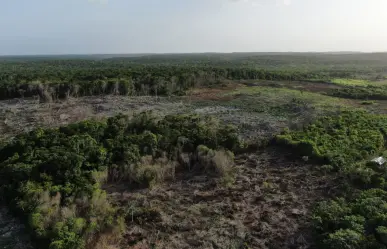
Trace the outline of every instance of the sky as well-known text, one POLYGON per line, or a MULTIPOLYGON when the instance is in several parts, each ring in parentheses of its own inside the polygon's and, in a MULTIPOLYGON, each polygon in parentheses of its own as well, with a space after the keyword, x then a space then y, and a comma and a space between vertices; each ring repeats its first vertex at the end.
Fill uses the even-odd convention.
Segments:
POLYGON ((0 0, 0 55, 61 54, 141 53, 236 52, 263 52, 358 51, 368 52, 387 51, 387 0, 0 0))

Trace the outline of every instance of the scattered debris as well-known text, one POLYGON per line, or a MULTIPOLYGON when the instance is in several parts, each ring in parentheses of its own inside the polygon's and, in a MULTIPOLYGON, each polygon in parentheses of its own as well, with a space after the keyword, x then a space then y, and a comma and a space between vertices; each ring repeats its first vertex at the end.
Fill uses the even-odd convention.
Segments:
POLYGON ((303 215, 306 213, 302 210, 298 209, 294 208, 296 209, 292 209, 291 212, 292 214, 297 215, 303 215))
POLYGON ((320 176, 319 172, 309 164, 300 161, 296 162, 289 161, 283 151, 267 150, 264 152, 244 155, 236 158, 235 163, 236 177, 235 184, 230 187, 215 187, 210 178, 200 175, 177 174, 175 180, 161 185, 154 189, 140 189, 124 198, 122 193, 129 193, 127 188, 110 188, 106 190, 114 203, 119 203, 127 214, 126 221, 129 228, 125 233, 122 246, 132 244, 134 248, 151 248, 152 243, 161 249, 200 248, 243 248, 238 245, 243 245, 247 248, 274 249, 297 248, 302 249, 313 248, 310 225, 310 209, 316 202, 324 198, 327 188, 331 188, 336 182, 328 176, 320 176), (152 220, 145 223, 138 219, 138 213, 152 220), (267 189, 258 189, 265 182, 270 182, 272 187, 267 189), (132 210, 136 211, 132 219, 132 210))
POLYGON ((383 157, 376 157, 378 158, 374 158, 374 159, 370 161, 380 164, 378 165, 384 165, 382 164, 386 163, 387 160, 383 157))
POLYGON ((69 119, 70 117, 70 115, 66 114, 61 114, 59 118, 60 118, 61 121, 64 121, 69 119))
POLYGON ((208 106, 206 107, 200 108, 193 110, 197 113, 202 114, 212 114, 223 113, 227 113, 231 112, 240 111, 240 109, 230 107, 218 106, 208 106))

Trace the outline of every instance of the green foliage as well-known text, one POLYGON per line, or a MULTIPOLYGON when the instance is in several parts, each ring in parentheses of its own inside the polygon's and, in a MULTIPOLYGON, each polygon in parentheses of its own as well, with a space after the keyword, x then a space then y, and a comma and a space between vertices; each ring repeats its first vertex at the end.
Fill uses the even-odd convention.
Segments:
POLYGON ((299 154, 308 156, 322 163, 330 164, 338 169, 342 169, 349 164, 365 159, 372 155, 382 152, 385 144, 385 136, 387 129, 387 117, 375 115, 360 111, 343 111, 340 115, 332 116, 326 116, 321 118, 314 123, 306 127, 301 131, 286 132, 276 137, 277 143, 294 148, 299 154))
POLYGON ((220 178, 220 183, 224 185, 230 185, 235 182, 234 165, 234 154, 229 151, 219 150, 215 151, 203 145, 199 145, 196 150, 195 156, 194 160, 202 170, 208 174, 212 174, 220 178))
POLYGON ((369 81, 360 79, 333 79, 329 81, 333 82, 332 83, 340 85, 363 86, 368 85, 369 83, 369 81))
POLYGON ((328 164, 330 169, 341 172, 353 183, 361 188, 379 187, 383 188, 387 187, 385 180, 387 177, 387 169, 369 161, 372 156, 381 155, 384 150, 386 137, 387 125, 387 117, 380 115, 375 115, 360 111, 344 111, 339 115, 322 117, 312 124, 299 131, 293 131, 285 130, 283 134, 277 136, 275 140, 278 144, 293 148, 296 153, 301 156, 307 156, 311 159, 321 164, 328 164))
POLYGON ((387 245, 387 227, 383 226, 380 226, 376 228, 377 235, 378 235, 381 242, 385 245, 387 245))
POLYGON ((345 249, 351 249, 362 248, 362 246, 361 246, 363 238, 361 233, 348 229, 341 229, 327 236, 329 237, 322 242, 326 245, 326 248, 345 249))
POLYGON ((387 245, 386 240, 387 230, 385 226, 387 223, 387 192, 380 189, 371 189, 362 192, 354 199, 350 201, 346 201, 343 199, 334 200, 329 202, 321 202, 315 211, 313 219, 316 227, 320 235, 319 241, 322 241, 321 246, 328 249, 355 248, 383 248, 387 245))
MULTIPOLYGON (((365 86, 348 86, 332 90, 327 93, 328 95, 337 97, 355 99, 376 100, 386 100, 387 98, 387 86, 382 86, 369 85, 365 86)), ((365 104, 368 104, 372 102, 370 102, 365 102, 365 104)))
POLYGON ((373 105, 377 102, 373 101, 363 101, 362 100, 361 105, 373 105))
POLYGON ((106 94, 133 95, 182 95, 187 89, 197 86, 211 86, 220 84, 224 80, 245 80, 249 79, 260 80, 315 80, 326 82, 331 78, 335 82, 342 83, 359 84, 363 78, 370 79, 381 79, 380 72, 386 71, 385 60, 385 54, 347 55, 305 54, 235 53, 230 54, 151 55, 146 56, 142 55, 124 58, 106 58, 106 56, 78 56, 36 57, 0 58, 0 99, 6 99, 20 97, 40 96, 43 101, 49 101, 53 99, 106 94))
POLYGON ((159 120, 153 117, 151 113, 141 113, 131 118, 121 115, 110 118, 104 122, 86 121, 55 129, 38 129, 16 137, 0 149, 0 193, 14 211, 22 216, 32 231, 38 248, 63 249, 81 249, 86 246, 85 242, 88 237, 116 225, 118 218, 115 209, 110 205, 105 192, 101 190, 101 185, 106 178, 112 181, 122 179, 122 176, 150 186, 162 180, 174 170, 174 166, 165 162, 157 162, 156 158, 166 157, 172 160, 182 151, 193 152, 198 145, 205 144, 212 149, 236 149, 241 145, 235 128, 221 123, 214 119, 206 117, 184 115, 178 116, 168 116, 159 120), (148 156, 156 163, 144 163, 141 159, 148 156))
POLYGON ((382 115, 375 115, 360 111, 344 111, 339 115, 322 117, 314 123, 299 131, 286 131, 276 138, 277 143, 291 147, 297 153, 308 156, 321 164, 330 164, 328 168, 338 171, 341 175, 346 177, 351 187, 352 197, 342 198, 321 202, 314 212, 313 220, 321 248, 334 249, 360 248, 364 249, 385 248, 386 244, 387 206, 387 195, 386 188, 387 168, 369 160, 374 156, 382 155, 385 149, 387 122, 387 117, 382 115), (356 190, 357 186, 361 191, 356 190))

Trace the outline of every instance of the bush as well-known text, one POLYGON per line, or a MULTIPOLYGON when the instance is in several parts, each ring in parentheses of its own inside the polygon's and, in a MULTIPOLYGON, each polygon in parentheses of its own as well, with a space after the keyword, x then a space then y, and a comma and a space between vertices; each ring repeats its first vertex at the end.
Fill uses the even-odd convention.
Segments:
POLYGON ((373 105, 377 102, 373 101, 363 101, 362 100, 361 105, 373 105))
POLYGON ((387 117, 375 115, 360 111, 344 111, 341 115, 335 116, 330 116, 322 117, 313 124, 309 125, 301 131, 289 131, 277 136, 276 139, 277 144, 288 146, 292 148, 301 156, 308 156, 318 162, 325 164, 329 164, 333 166, 338 170, 349 164, 369 158, 369 156, 383 152, 385 143, 387 126, 387 117))
POLYGON ((287 131, 276 137, 276 142, 281 145, 290 147, 301 156, 307 156, 318 163, 331 165, 329 168, 339 172, 341 176, 346 177, 351 193, 347 198, 341 198, 320 203, 314 212, 313 221, 321 248, 332 249, 360 248, 365 249, 385 248, 385 227, 387 223, 387 197, 386 186, 387 171, 385 165, 381 166, 370 161, 371 157, 382 155, 385 151, 387 120, 385 116, 375 115, 360 111, 344 111, 340 115, 324 117, 300 131, 287 131))
MULTIPOLYGON (((387 87, 385 86, 374 86, 370 85, 366 86, 348 86, 332 90, 326 94, 337 97, 356 99, 369 100, 386 100, 387 98, 387 87)), ((365 101, 365 104, 371 104, 374 102, 370 101, 365 101)))
POLYGON ((140 113, 131 118, 124 115, 119 115, 108 119, 103 122, 87 121, 55 129, 38 129, 18 136, 0 148, 0 193, 13 210, 22 216, 33 233, 38 248, 73 249, 81 249, 90 244, 97 234, 111 230, 120 220, 116 211, 108 201, 106 193, 101 190, 101 185, 106 181, 128 180, 139 185, 150 187, 174 176, 175 160, 182 151, 193 153, 199 144, 205 144, 209 151, 215 150, 211 157, 211 172, 224 177, 228 177, 232 163, 232 154, 221 149, 235 149, 241 145, 234 127, 222 124, 215 119, 193 115, 175 115, 157 119, 150 113, 140 113))
POLYGON ((207 174, 215 176, 219 178, 221 183, 227 185, 234 183, 234 156, 232 152, 223 150, 214 151, 203 145, 197 146, 195 158, 196 164, 195 168, 200 169, 207 174))
POLYGON ((337 249, 351 249, 362 248, 363 237, 361 233, 348 229, 341 229, 335 232, 336 233, 329 234, 327 239, 325 239, 323 243, 325 244, 326 248, 337 249))
POLYGON ((318 233, 320 236, 319 240, 322 241, 322 247, 330 249, 353 248, 364 248, 368 249, 379 248, 385 248, 386 242, 387 229, 384 227, 387 223, 387 192, 380 189, 370 189, 359 193, 355 199, 348 201, 341 199, 334 201, 320 203, 314 213, 314 223, 318 233))
POLYGON ((167 160, 169 159, 165 159, 159 158, 161 159, 154 160, 148 157, 149 158, 142 158, 141 162, 133 168, 133 170, 130 174, 133 181, 141 185, 144 185, 151 188, 160 183, 168 179, 173 179, 175 176, 176 164, 167 160))
POLYGON ((376 231, 379 238, 381 242, 385 245, 387 245, 387 227, 383 226, 380 226, 376 228, 376 231))

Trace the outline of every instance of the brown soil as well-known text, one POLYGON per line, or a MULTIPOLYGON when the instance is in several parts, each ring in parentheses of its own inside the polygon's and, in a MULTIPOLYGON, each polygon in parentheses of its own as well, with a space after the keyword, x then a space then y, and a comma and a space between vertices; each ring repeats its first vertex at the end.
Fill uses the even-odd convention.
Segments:
POLYGON ((87 119, 99 119, 115 115, 119 113, 130 115, 134 113, 149 110, 153 110, 159 114, 166 114, 185 111, 185 104, 180 101, 172 101, 167 98, 143 97, 107 96, 95 96, 93 97, 85 97, 70 99, 66 101, 47 103, 41 103, 36 99, 17 99, 0 101, 0 140, 8 138, 20 133, 29 131, 37 127, 47 128, 50 127, 55 127, 81 121, 87 119))
POLYGON ((265 151, 244 155, 237 158, 237 175, 235 184, 231 187, 219 187, 214 180, 203 175, 199 175, 188 177, 180 176, 174 181, 151 190, 147 189, 132 191, 125 190, 125 186, 118 188, 109 188, 111 198, 123 206, 127 213, 127 230, 124 237, 123 248, 158 248, 162 249, 207 248, 227 248, 298 249, 313 248, 311 242, 310 215, 312 206, 318 201, 324 198, 334 186, 332 179, 317 172, 312 165, 289 158, 283 151, 269 149, 265 151))
POLYGON ((184 99, 194 101, 203 100, 224 101, 231 100, 237 96, 233 95, 227 95, 226 93, 239 88, 244 87, 261 86, 266 87, 281 88, 285 88, 297 90, 301 90, 311 92, 323 94, 331 90, 336 89, 342 88, 342 86, 329 83, 311 82, 307 82, 299 81, 301 82, 291 81, 242 81, 238 82, 226 83, 223 87, 211 88, 200 88, 191 90, 184 99))
MULTIPOLYGON (((300 249, 313 248, 309 226, 311 207, 326 194, 334 185, 332 180, 316 171, 312 165, 289 158, 283 151, 268 150, 239 156, 236 161, 237 177, 232 187, 220 187, 215 180, 204 175, 177 175, 174 181, 163 184, 151 189, 138 189, 132 192, 126 184, 110 186, 107 190, 114 203, 119 204, 126 215, 127 228, 121 248, 151 249, 218 248, 300 249)), ((168 98, 108 96, 102 97, 85 97, 58 103, 42 104, 34 100, 12 100, 0 102, 0 140, 37 127, 53 127, 92 118, 98 119, 121 112, 127 114, 147 110, 154 110, 158 113, 185 113, 191 111, 190 106, 186 104, 186 100, 228 100, 224 94, 239 87, 249 87, 241 84, 227 84, 219 89, 210 88, 195 90, 189 95, 173 102, 168 98)), ((311 91, 322 91, 326 86, 321 87, 320 83, 300 84, 275 83, 274 87, 292 87, 296 89, 301 85, 311 91)), ((232 123, 232 118, 240 123, 241 119, 232 113, 222 119, 232 123)), ((260 127, 260 123, 254 122, 257 134, 268 128, 260 127)), ((270 117, 263 116, 266 122, 270 117)))
POLYGON ((234 98, 234 96, 228 95, 230 96, 225 96, 225 92, 226 93, 241 87, 244 87, 245 85, 233 82, 231 83, 225 83, 222 87, 212 88, 201 88, 193 89, 187 93, 187 95, 185 99, 194 101, 199 100, 211 100, 218 101, 222 100, 225 101, 230 100, 234 98))

